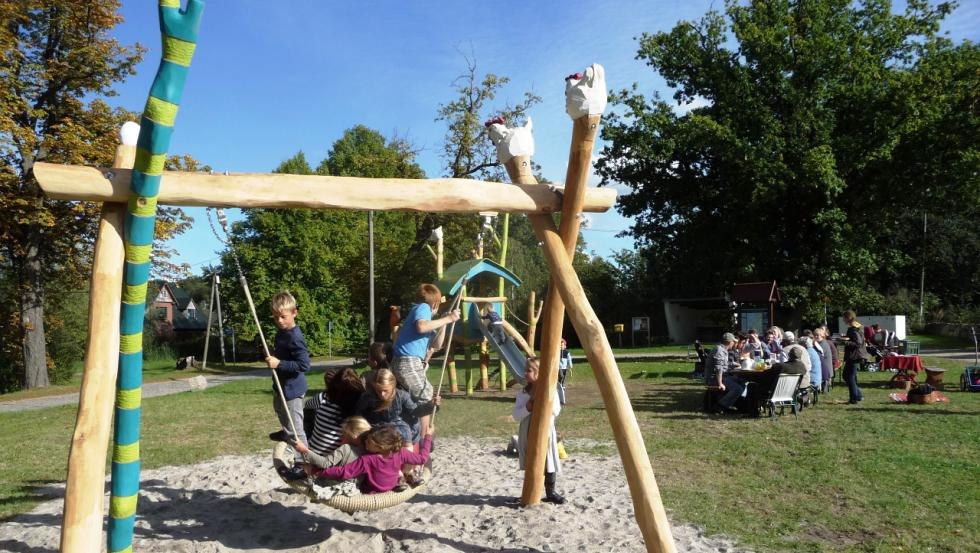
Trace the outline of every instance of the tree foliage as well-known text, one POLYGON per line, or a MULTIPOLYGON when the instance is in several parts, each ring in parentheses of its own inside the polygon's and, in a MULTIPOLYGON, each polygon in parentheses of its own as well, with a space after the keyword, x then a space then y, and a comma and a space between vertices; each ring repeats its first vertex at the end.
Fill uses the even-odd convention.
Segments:
POLYGON ((646 252, 659 284, 674 294, 716 294, 737 281, 778 279, 787 302, 807 313, 818 313, 824 306, 874 308, 881 306, 883 291, 918 267, 908 246, 917 236, 916 226, 908 224, 908 211, 965 216, 980 203, 977 154, 978 51, 971 42, 955 45, 938 34, 939 24, 955 5, 911 0, 901 14, 892 13, 889 1, 785 0, 744 4, 728 0, 724 15, 711 10, 698 22, 681 22, 668 32, 642 35, 637 56, 661 75, 674 90, 674 106, 657 96, 645 97, 636 86, 613 95, 619 110, 607 117, 602 137, 608 141, 597 167, 605 182, 623 182, 632 190, 620 199, 620 212, 634 220, 631 232, 646 252))
MULTIPOLYGON (((0 3, 0 139, 0 242, 0 279, 11 284, 4 286, 0 312, 0 338, 5 344, 2 363, 4 369, 21 375, 20 379, 2 378, 9 385, 43 386, 48 383, 48 368, 67 363, 74 355, 57 355, 61 360, 49 358, 46 325, 65 330, 68 319, 77 331, 76 320, 46 309, 77 311, 63 294, 51 295, 48 290, 70 291, 82 288, 89 271, 99 209, 96 204, 50 200, 43 196, 31 170, 38 161, 108 167, 112 163, 120 124, 137 116, 121 108, 110 108, 103 98, 114 95, 113 86, 133 73, 144 52, 139 45, 126 46, 109 37, 109 31, 121 21, 117 1, 30 0, 0 3)), ((179 210, 161 210, 158 239, 180 233, 188 221, 179 210)), ((54 352, 76 351, 75 345, 56 344, 54 352)), ((157 250, 156 255, 166 262, 166 251, 157 250)))

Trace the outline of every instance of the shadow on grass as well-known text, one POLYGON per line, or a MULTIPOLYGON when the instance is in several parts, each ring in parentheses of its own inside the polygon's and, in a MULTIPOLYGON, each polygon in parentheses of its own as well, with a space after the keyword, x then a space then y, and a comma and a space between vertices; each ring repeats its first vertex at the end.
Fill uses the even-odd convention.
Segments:
MULTIPOLYGON (((264 505, 251 496, 238 496, 211 490, 192 490, 167 487, 162 480, 144 481, 139 511, 140 525, 134 530, 138 538, 157 537, 168 540, 185 540, 199 544, 215 542, 223 548, 241 550, 265 549, 288 550, 315 546, 324 542, 337 532, 364 534, 358 541, 367 543, 367 538, 381 534, 386 541, 415 541, 434 540, 448 549, 469 553, 487 551, 486 546, 422 531, 400 528, 385 531, 377 527, 356 522, 338 511, 328 510, 318 514, 306 512, 306 504, 295 506, 285 505, 276 499, 264 505)), ((429 495, 415 503, 443 503, 451 505, 509 506, 510 496, 429 495)), ((22 524, 40 526, 57 526, 61 524, 61 515, 27 513, 16 518, 22 524)), ((32 547, 16 540, 0 540, 0 549, 18 552, 45 553, 54 549, 32 547)), ((528 550, 512 548, 500 550, 510 553, 528 550)))
POLYGON ((443 399, 449 399, 465 401, 476 401, 502 403, 514 403, 514 397, 499 395, 477 395, 467 396, 463 394, 455 394, 451 395, 447 394, 443 394, 443 399))

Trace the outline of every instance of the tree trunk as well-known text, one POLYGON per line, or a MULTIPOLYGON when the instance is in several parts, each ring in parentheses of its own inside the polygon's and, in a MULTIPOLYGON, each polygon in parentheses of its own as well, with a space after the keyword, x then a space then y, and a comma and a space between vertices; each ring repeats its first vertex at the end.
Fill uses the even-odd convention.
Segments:
POLYGON ((28 245, 23 265, 23 285, 21 295, 21 321, 23 332, 23 351, 25 372, 24 385, 27 388, 45 387, 49 385, 45 340, 43 299, 44 295, 43 280, 40 253, 41 233, 34 229, 29 229, 28 245))

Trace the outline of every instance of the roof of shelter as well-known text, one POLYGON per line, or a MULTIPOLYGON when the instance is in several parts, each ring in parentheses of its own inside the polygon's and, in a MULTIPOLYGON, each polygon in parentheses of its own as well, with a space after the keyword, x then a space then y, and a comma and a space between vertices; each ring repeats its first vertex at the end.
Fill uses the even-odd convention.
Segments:
POLYGON ((438 283, 438 289, 447 297, 454 295, 460 287, 464 279, 471 280, 478 275, 485 273, 492 274, 503 278, 516 286, 521 286, 522 282, 516 275, 504 267, 489 259, 472 259, 456 263, 444 271, 443 277, 438 283))
POLYGON ((780 297, 776 281, 765 281, 767 282, 738 283, 733 286, 731 297, 733 301, 741 303, 767 303, 780 301, 780 297))

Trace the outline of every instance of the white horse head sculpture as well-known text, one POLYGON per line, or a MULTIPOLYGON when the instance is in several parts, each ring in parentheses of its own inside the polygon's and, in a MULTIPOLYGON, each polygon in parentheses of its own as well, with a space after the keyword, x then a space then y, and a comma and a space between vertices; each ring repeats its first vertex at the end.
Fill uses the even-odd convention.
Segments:
POLYGON ((582 73, 576 73, 566 77, 566 111, 573 120, 586 115, 602 114, 607 104, 607 90, 604 69, 600 64, 592 64, 582 73))
POLYGON ((532 156, 534 152, 534 141, 532 133, 532 121, 529 116, 523 127, 509 128, 505 126, 505 120, 501 117, 488 121, 485 125, 488 129, 488 133, 492 144, 496 145, 499 163, 506 163, 512 158, 518 156, 532 156))

